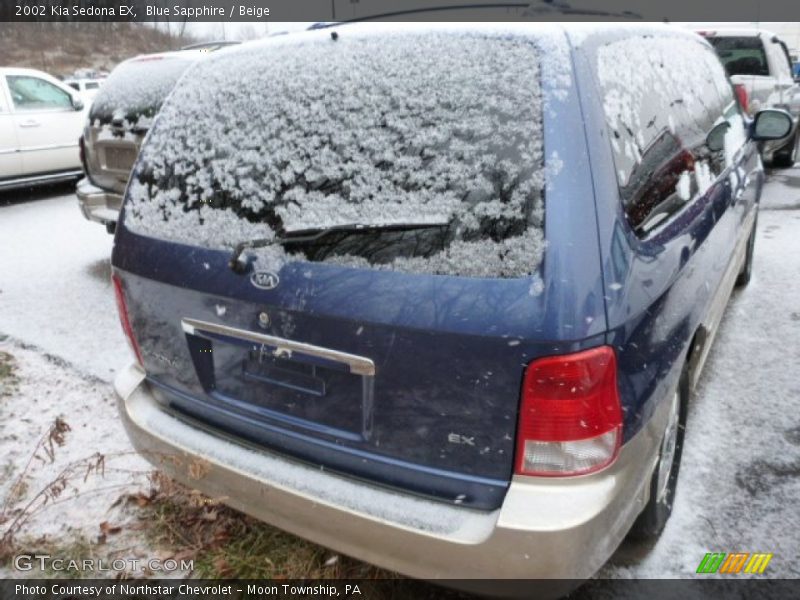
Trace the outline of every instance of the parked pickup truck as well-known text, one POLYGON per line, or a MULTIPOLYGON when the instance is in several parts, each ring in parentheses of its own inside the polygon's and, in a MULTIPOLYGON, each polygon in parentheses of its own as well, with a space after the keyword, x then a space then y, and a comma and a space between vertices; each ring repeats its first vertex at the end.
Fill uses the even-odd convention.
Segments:
POLYGON ((774 167, 791 167, 796 160, 798 141, 798 122, 800 118, 800 85, 793 78, 792 65, 787 45, 774 33, 759 29, 720 29, 722 30, 700 32, 714 47, 723 63, 745 111, 752 115, 765 108, 779 108, 787 111, 793 116, 794 126, 789 136, 783 139, 763 144, 761 151, 764 161, 771 161, 774 167))
POLYGON ((85 177, 78 183, 77 194, 81 210, 85 218, 105 225, 109 232, 113 233, 127 182, 143 140, 162 104, 178 80, 189 67, 213 51, 237 42, 213 42, 189 46, 179 51, 137 56, 118 65, 103 85, 93 103, 81 140, 81 147, 85 177))

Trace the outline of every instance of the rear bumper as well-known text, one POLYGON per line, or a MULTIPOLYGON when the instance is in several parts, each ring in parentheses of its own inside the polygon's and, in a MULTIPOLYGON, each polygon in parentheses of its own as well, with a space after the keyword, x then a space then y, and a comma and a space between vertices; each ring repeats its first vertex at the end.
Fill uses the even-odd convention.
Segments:
POLYGON ((122 203, 122 195, 104 190, 93 185, 87 178, 83 178, 78 183, 76 191, 80 209, 84 217, 88 220, 103 224, 116 223, 122 203))
POLYGON ((477 511, 396 492, 322 471, 257 448, 247 446, 174 416, 155 400, 140 368, 133 364, 118 374, 115 384, 121 416, 134 446, 151 462, 176 479, 253 516, 306 539, 385 568, 419 579, 449 579, 448 585, 498 593, 497 583, 477 579, 559 579, 565 581, 535 582, 536 588, 553 587, 551 595, 560 595, 592 575, 610 558, 648 498, 650 477, 665 424, 666 402, 645 428, 624 446, 616 463, 600 473, 570 479, 544 478, 514 478, 501 508, 491 512, 477 511))

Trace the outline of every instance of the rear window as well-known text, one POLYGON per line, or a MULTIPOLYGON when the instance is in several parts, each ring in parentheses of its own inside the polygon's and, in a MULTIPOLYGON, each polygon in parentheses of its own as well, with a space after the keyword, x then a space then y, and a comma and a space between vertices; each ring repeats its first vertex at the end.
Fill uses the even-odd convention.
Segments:
POLYGON ((368 226, 368 232, 337 231, 309 243, 276 243, 257 254, 274 268, 286 260, 322 261, 344 265, 465 276, 512 277, 528 275, 538 266, 543 250, 543 166, 538 52, 532 38, 469 33, 439 32, 359 35, 343 27, 335 39, 327 32, 245 48, 205 61, 183 80, 161 112, 145 146, 129 188, 124 225, 140 234, 226 250, 247 239, 281 237, 333 227, 368 226))
POLYGON ((754 75, 769 76, 769 69, 767 59, 762 41, 759 37, 754 36, 726 37, 708 37, 707 39, 716 50, 729 76, 736 75, 754 75))
POLYGON ((90 119, 94 125, 108 124, 116 116, 125 118, 129 127, 148 127, 164 101, 180 77, 193 61, 169 56, 154 56, 131 59, 119 65, 106 80, 92 104, 90 115, 90 119))

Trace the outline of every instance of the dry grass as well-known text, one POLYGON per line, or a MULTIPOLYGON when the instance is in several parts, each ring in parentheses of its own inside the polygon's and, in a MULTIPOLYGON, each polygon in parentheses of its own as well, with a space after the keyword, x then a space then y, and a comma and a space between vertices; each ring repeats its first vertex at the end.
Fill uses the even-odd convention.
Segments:
POLYGON ((345 579, 396 579, 397 575, 359 561, 343 556, 279 530, 176 483, 157 471, 151 478, 152 486, 149 495, 141 494, 130 498, 143 508, 149 538, 156 545, 171 548, 179 558, 193 558, 195 569, 193 576, 202 578, 345 579))
POLYGON ((151 488, 148 494, 138 494, 127 499, 143 508, 143 520, 149 541, 167 555, 177 560, 194 559, 194 571, 190 577, 209 579, 254 579, 287 580, 294 579, 359 580, 368 591, 366 596, 374 600, 399 600, 413 597, 419 600, 466 600, 474 597, 422 582, 406 579, 399 575, 337 553, 270 526, 175 482, 159 472, 154 472, 151 477, 151 488))
POLYGON ((19 381, 16 372, 16 363, 14 357, 10 354, 0 350, 0 397, 9 396, 16 391, 19 381))

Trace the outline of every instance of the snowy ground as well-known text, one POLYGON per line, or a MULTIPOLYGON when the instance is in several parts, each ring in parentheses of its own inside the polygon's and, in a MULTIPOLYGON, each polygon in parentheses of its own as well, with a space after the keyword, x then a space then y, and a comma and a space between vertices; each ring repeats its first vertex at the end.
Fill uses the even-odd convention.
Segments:
MULTIPOLYGON (((679 486, 673 516, 660 540, 652 547, 625 543, 601 572, 601 577, 691 577, 706 551, 774 552, 768 571, 771 576, 799 577, 800 529, 800 379, 797 375, 800 362, 800 168, 771 173, 760 216, 753 280, 747 290, 735 292, 691 406, 679 486)), ((0 194, 0 339, 0 350, 14 354, 19 365, 20 387, 12 397, 0 399, 0 461, 18 472, 39 438, 58 414, 64 415, 72 430, 57 455, 62 462, 90 456, 96 450, 125 454, 129 449, 117 423, 109 385, 115 369, 127 362, 130 356, 119 326, 109 279, 109 256, 113 240, 101 226, 83 220, 70 189, 61 186, 32 194, 0 194)), ((107 511, 120 492, 116 489, 83 501, 60 503, 33 524, 33 533, 55 533, 71 526, 96 537, 99 523, 121 517, 107 511)), ((134 458, 124 456, 111 465, 138 473, 144 464, 134 458)), ((33 491, 56 467, 39 470, 29 486, 33 491)), ((124 475, 112 471, 103 486, 124 482, 124 475)), ((0 498, 10 485, 8 476, 0 479, 0 498)))

